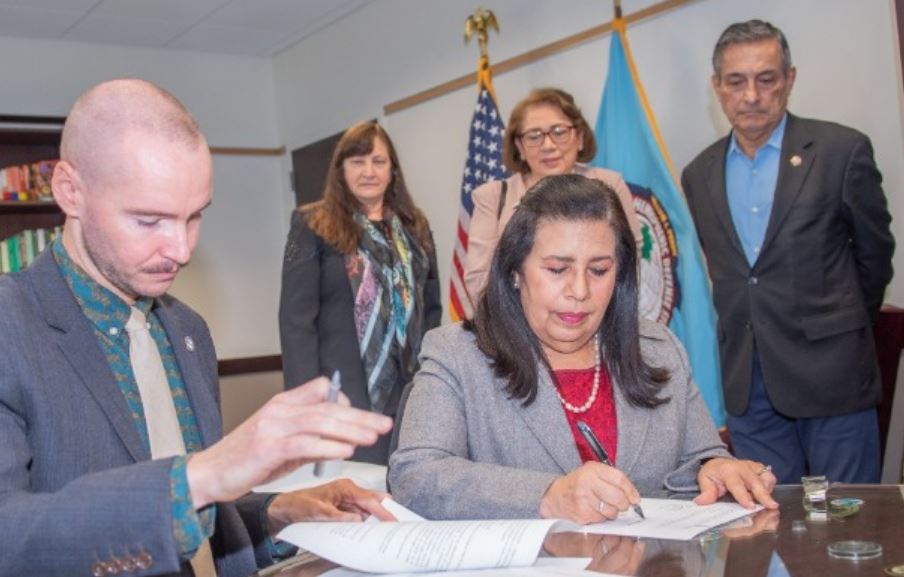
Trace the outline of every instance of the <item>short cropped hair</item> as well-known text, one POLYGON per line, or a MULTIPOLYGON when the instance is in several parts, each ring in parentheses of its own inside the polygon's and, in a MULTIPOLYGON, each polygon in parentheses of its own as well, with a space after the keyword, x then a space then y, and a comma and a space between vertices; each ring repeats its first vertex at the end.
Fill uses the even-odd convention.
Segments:
POLYGON ((757 19, 744 22, 734 23, 727 27, 720 36, 715 46, 712 58, 712 63, 715 77, 719 77, 721 73, 722 58, 726 47, 736 44, 755 42, 774 39, 779 43, 782 53, 782 68, 786 76, 792 67, 791 55, 789 45, 785 36, 781 30, 770 23, 757 19))
POLYGON ((62 131, 60 150, 61 159, 73 165, 87 181, 97 184, 117 169, 116 162, 110 162, 109 155, 117 150, 129 133, 140 133, 162 138, 168 142, 192 149, 206 143, 197 122, 188 110, 172 93, 155 84, 138 78, 122 78, 101 83, 82 94, 75 102, 68 115, 62 131))

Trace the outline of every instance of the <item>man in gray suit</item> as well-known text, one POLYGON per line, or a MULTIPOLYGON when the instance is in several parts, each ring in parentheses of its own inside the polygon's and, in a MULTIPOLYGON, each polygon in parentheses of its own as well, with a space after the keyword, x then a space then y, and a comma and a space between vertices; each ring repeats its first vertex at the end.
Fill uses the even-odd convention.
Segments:
POLYGON ((60 160, 52 180, 54 197, 66 216, 65 233, 24 272, 0 278, 0 575, 146 575, 157 574, 241 576, 268 562, 279 547, 269 539, 285 524, 312 517, 359 519, 371 512, 385 518, 378 496, 346 482, 281 496, 247 495, 251 488, 313 460, 349 457, 355 445, 373 443, 392 426, 388 418, 325 401, 328 382, 321 378, 275 397, 247 421, 221 440, 216 355, 204 320, 166 292, 181 267, 187 265, 197 239, 202 211, 211 201, 212 165, 207 143, 190 114, 170 93, 140 80, 116 80, 99 85, 78 98, 64 126, 60 160))
POLYGON ((869 138, 855 130, 833 123, 796 117, 785 110, 796 76, 785 35, 769 23, 754 20, 729 26, 718 40, 713 57, 713 86, 733 132, 703 151, 683 172, 682 183, 709 266, 719 320, 720 353, 729 429, 736 455, 772 464, 780 483, 798 482, 803 474, 826 474, 832 481, 873 482, 879 481, 879 450, 876 408, 882 392, 870 322, 878 315, 885 287, 892 277, 893 238, 889 230, 890 218, 869 138))

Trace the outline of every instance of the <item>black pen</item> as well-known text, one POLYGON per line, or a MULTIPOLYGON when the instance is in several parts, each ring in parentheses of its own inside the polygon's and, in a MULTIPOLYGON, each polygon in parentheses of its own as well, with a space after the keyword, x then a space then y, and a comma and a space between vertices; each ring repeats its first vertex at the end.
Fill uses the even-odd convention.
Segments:
MULTIPOLYGON (((608 458, 607 453, 598 440, 590 427, 584 421, 576 421, 576 425, 582 435, 595 455, 598 461, 613 468, 614 466, 608 458)), ((639 504, 633 504, 633 511, 643 519, 646 518, 639 504)))

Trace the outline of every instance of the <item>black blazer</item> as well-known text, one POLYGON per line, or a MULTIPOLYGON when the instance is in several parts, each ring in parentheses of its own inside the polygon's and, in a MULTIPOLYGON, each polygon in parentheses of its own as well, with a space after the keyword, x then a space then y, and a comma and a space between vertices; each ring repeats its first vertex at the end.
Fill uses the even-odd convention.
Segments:
POLYGON ((869 138, 861 133, 837 124, 788 115, 773 206, 760 254, 752 267, 748 265, 733 223, 726 194, 725 160, 730 138, 723 138, 702 152, 683 172, 682 184, 708 264, 719 321, 718 334, 727 412, 737 415, 745 412, 749 397, 754 349, 759 357, 768 395, 777 411, 793 418, 832 416, 866 409, 878 405, 881 389, 871 326, 891 277, 894 240, 889 227, 891 221, 869 138))
MULTIPOLYGON (((279 318, 285 388, 292 388, 319 376, 328 376, 338 368, 342 374, 343 390, 354 407, 372 411, 354 320, 354 299, 346 271, 344 255, 327 244, 309 228, 296 210, 292 217, 283 266, 279 318)), ((438 273, 435 250, 430 250, 428 270, 414 270, 417 298, 423 298, 424 332, 439 325, 442 313, 438 273)), ((387 464, 390 435, 384 435, 375 446, 358 448, 353 458, 358 461, 387 464)), ((404 381, 395 388, 384 409, 385 414, 394 418, 402 388, 414 375, 404 375, 404 381)), ((417 355, 421 343, 411 343, 412 350, 405 353, 417 355)))

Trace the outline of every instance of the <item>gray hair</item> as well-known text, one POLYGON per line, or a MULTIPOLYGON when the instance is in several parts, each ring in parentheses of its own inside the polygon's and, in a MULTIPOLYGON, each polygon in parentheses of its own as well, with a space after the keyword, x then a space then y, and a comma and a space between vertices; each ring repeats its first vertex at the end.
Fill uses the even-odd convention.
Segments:
POLYGON ((735 23, 726 28, 717 41, 713 54, 712 61, 714 73, 717 77, 721 74, 722 56, 727 47, 735 44, 755 42, 773 39, 779 42, 782 52, 782 66, 784 74, 787 75, 792 66, 790 50, 787 40, 782 31, 770 23, 757 19, 735 23))

